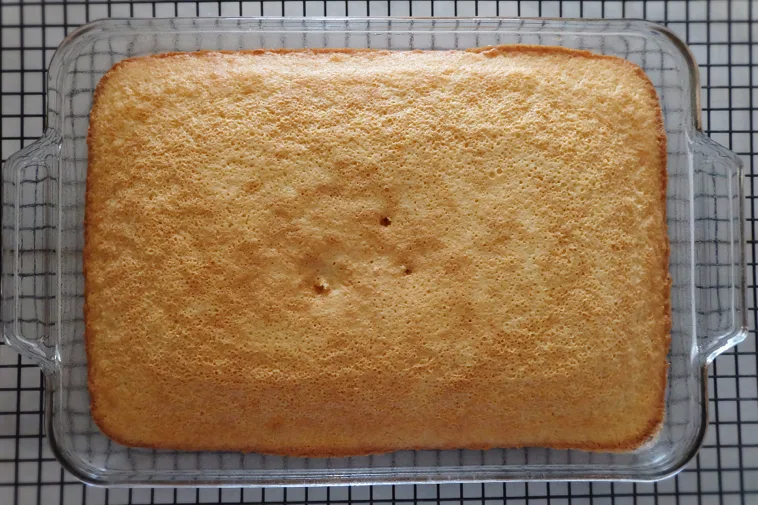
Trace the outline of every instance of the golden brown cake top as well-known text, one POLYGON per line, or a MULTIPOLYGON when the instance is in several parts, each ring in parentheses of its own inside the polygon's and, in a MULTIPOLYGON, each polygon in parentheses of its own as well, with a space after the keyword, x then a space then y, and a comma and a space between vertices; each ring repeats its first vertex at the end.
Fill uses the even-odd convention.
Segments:
POLYGON ((407 448, 565 447, 605 450, 631 450, 652 435, 662 419, 669 326, 668 245, 665 222, 665 136, 655 90, 639 68, 623 60, 557 48, 506 46, 471 51, 271 51, 177 54, 127 60, 116 65, 98 85, 90 121, 85 254, 87 344, 93 415, 107 434, 128 445, 189 449, 227 449, 303 455, 361 454, 407 448))

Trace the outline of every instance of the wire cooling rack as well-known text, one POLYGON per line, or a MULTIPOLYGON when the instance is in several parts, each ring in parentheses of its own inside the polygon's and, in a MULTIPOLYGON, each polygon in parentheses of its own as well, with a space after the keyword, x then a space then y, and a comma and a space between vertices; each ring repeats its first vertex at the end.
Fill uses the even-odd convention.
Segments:
POLYGON ((758 55, 754 56, 753 38, 758 39, 758 4, 746 2, 664 1, 581 1, 405 0, 266 0, 251 2, 111 2, 107 1, 3 2, 0 12, 2 159, 39 137, 43 130, 45 69, 55 49, 67 33, 90 20, 108 17, 367 15, 462 16, 518 16, 642 18, 666 24, 688 43, 701 67, 703 123, 711 137, 741 155, 746 166, 748 291, 751 336, 735 350, 723 354, 712 367, 709 381, 711 426, 698 458, 676 478, 653 484, 601 483, 464 484, 274 489, 161 489, 109 490, 85 487, 63 471, 51 455, 43 434, 43 390, 39 368, 19 357, 7 347, 0 344, 0 504, 45 505, 168 503, 311 503, 330 504, 382 502, 414 503, 599 504, 758 504, 758 358, 755 345, 756 299, 753 180, 754 152, 758 138, 754 134, 754 106, 753 80, 758 78, 758 55))

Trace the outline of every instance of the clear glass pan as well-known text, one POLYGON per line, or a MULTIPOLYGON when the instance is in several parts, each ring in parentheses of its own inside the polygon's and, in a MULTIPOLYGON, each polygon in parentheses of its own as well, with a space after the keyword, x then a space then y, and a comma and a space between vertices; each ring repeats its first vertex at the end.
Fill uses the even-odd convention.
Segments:
POLYGON ((12 156, 3 168, 2 314, 5 342, 39 364, 46 374, 48 438, 63 467, 82 480, 97 485, 196 486, 281 485, 526 480, 657 480, 677 472, 695 455, 705 432, 707 421, 707 366, 719 353, 746 338, 742 217, 742 169, 738 157, 706 137, 700 129, 698 68, 686 46, 664 27, 641 21, 546 19, 413 19, 409 18, 247 19, 191 19, 107 20, 89 24, 72 33, 60 46, 49 68, 47 126, 44 137, 12 156), (671 255, 673 329, 665 419, 660 436, 643 448, 631 454, 591 453, 537 448, 478 451, 405 451, 370 457, 307 459, 233 453, 200 453, 130 449, 109 441, 97 428, 90 417, 84 344, 82 255, 85 182, 87 170, 86 137, 93 92, 100 78, 113 64, 128 57, 174 51, 341 47, 439 50, 511 43, 558 45, 620 56, 641 66, 654 83, 661 101, 668 138, 668 184, 667 205, 671 255))

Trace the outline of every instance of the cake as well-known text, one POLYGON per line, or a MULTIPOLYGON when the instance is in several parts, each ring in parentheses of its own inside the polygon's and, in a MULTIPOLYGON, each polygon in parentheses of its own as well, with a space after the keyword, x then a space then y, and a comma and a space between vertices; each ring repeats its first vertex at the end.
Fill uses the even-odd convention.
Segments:
POLYGON ((666 139, 656 90, 640 68, 625 60, 578 50, 515 45, 457 51, 309 50, 174 53, 123 60, 112 68, 97 86, 90 118, 84 259, 86 343, 92 415, 102 432, 127 446, 190 450, 224 450, 313 457, 361 455, 407 449, 545 447, 605 451, 633 451, 656 434, 663 419, 670 323, 666 189, 666 139))

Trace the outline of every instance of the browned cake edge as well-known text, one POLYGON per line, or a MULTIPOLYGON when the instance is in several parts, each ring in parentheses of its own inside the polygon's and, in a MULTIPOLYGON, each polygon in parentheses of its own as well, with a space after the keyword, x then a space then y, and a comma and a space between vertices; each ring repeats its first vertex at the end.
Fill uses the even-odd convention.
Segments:
MULTIPOLYGON (((88 313, 88 297, 87 270, 90 254, 89 225, 93 220, 89 212, 92 195, 90 189, 95 176, 87 170, 84 224, 83 272, 85 282, 85 288, 83 309, 85 326, 85 345, 87 361, 91 414, 96 425, 109 438, 121 445, 153 449, 196 450, 196 447, 167 447, 130 438, 129 434, 112 431, 99 407, 97 400, 98 387, 93 379, 90 341, 92 334, 88 313)), ((92 140, 100 129, 108 127, 99 124, 98 117, 99 98, 108 81, 120 67, 134 61, 143 59, 181 57, 206 57, 215 54, 243 54, 258 55, 268 53, 305 53, 322 54, 333 53, 352 54, 366 52, 387 53, 392 51, 368 49, 325 48, 321 49, 264 49, 232 51, 171 52, 125 59, 117 63, 101 78, 94 92, 87 139, 88 151, 88 166, 92 165, 95 158, 92 152, 92 140)), ((491 57, 509 53, 563 53, 575 57, 609 60, 633 70, 642 79, 656 103, 660 104, 654 85, 642 69, 634 63, 616 56, 596 54, 590 51, 562 47, 514 44, 473 48, 468 51, 491 57)), ((552 443, 546 448, 609 452, 626 452, 636 450, 656 436, 664 423, 666 387, 660 389, 659 409, 637 436, 611 445, 588 442, 584 444, 552 443)), ((660 106, 658 104, 658 143, 660 151, 660 181, 662 209, 665 222, 667 181, 667 138, 660 106)), ((377 447, 364 447, 360 452, 335 450, 331 451, 299 449, 296 455, 306 457, 334 457, 359 456, 390 452, 398 449, 394 447, 377 447)), ((661 342, 667 356, 670 346, 671 315, 670 300, 671 276, 667 274, 666 282, 660 287, 666 304, 664 320, 665 335, 661 342)), ((405 450, 454 449, 487 450, 495 447, 488 445, 468 445, 464 447, 443 444, 437 447, 418 446, 405 448, 405 450)), ((262 452, 259 446, 241 446, 216 447, 219 451, 262 452)), ((665 235, 665 253, 662 257, 664 271, 668 269, 670 250, 669 237, 665 235)), ((663 368, 660 383, 665 384, 669 365, 667 361, 663 368)), ((281 455, 292 455, 282 450, 281 455)), ((411 52, 424 52, 419 49, 411 52)))

